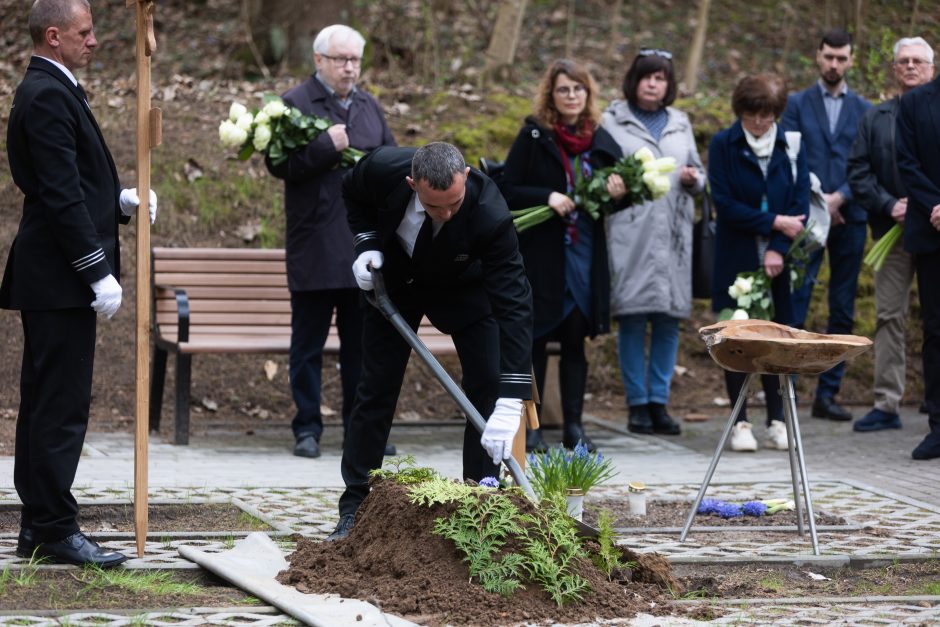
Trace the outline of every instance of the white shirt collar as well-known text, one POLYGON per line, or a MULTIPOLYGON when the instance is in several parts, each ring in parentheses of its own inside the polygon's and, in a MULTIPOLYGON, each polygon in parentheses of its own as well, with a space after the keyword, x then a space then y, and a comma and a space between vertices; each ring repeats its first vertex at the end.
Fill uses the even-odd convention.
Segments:
POLYGON ((77 86, 78 82, 77 80, 70 70, 60 63, 54 60, 44 56, 40 55, 32 55, 45 60, 51 63, 55 66, 69 78, 73 85, 77 86))

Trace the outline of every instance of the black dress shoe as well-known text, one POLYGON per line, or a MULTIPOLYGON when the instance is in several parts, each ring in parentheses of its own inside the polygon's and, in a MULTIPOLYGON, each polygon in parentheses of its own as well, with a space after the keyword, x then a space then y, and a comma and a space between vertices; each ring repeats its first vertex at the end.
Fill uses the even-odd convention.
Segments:
POLYGON ((668 413, 664 404, 656 403, 649 403, 649 412, 654 433, 668 435, 679 435, 681 432, 681 427, 668 413))
POLYGON ((27 559, 31 558, 35 549, 34 533, 32 529, 23 527, 19 532, 15 554, 19 557, 27 559))
POLYGON ((940 457, 940 431, 934 430, 929 433, 920 444, 916 447, 912 453, 912 458, 916 460, 925 460, 934 459, 940 457))
POLYGON ((648 434, 653 434, 653 425, 650 413, 650 409, 648 404, 640 405, 629 405, 628 430, 633 433, 648 434))
POLYGON ((38 544, 35 553, 36 557, 49 558, 52 562, 83 566, 92 565, 102 568, 108 568, 116 566, 126 561, 128 557, 118 552, 102 548, 81 532, 77 532, 57 542, 46 542, 38 544))
POLYGON ((318 458, 321 454, 320 447, 315 437, 311 435, 307 435, 299 438, 296 442, 293 452, 295 456, 310 458, 318 458))
POLYGON ((326 537, 325 541, 331 542, 346 538, 349 534, 354 525, 355 518, 355 514, 346 514, 342 515, 333 532, 326 537))
POLYGON ((527 429, 526 436, 526 453, 544 453, 549 449, 542 435, 541 429, 527 429))
POLYGON ((397 450, 394 444, 386 444, 384 448, 384 456, 393 456, 397 454, 397 450))
POLYGON ((816 418, 823 418, 835 421, 850 421, 854 418, 849 411, 837 404, 833 397, 817 397, 812 406, 811 415, 816 418))
POLYGON ((581 424, 570 424, 564 426, 563 439, 563 446, 567 449, 574 449, 580 443, 586 447, 588 452, 592 453, 596 451, 596 446, 590 438, 586 434, 581 424))

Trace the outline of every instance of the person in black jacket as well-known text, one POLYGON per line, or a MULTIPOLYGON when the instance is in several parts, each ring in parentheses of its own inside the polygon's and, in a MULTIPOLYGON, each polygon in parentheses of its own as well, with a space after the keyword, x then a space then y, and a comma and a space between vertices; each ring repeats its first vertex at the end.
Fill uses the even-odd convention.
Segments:
MULTIPOLYGON (((136 189, 121 190, 115 165, 74 71, 87 65, 97 44, 88 0, 36 0, 29 13, 29 30, 35 48, 24 78, 16 90, 8 124, 7 149, 13 181, 24 194, 23 215, 9 254, 0 291, 0 307, 21 311, 24 341, 15 447, 14 483, 23 505, 16 554, 22 558, 41 557, 64 563, 112 567, 128 559, 123 554, 100 547, 81 532, 77 523, 78 506, 70 490, 76 472, 88 422, 96 335, 96 313, 112 317, 122 303, 117 225, 127 222, 139 205, 136 189)), ((150 218, 155 218, 156 196, 150 191, 150 218)))
MULTIPOLYGON (((922 37, 900 39, 894 46, 894 75, 901 94, 868 110, 859 123, 858 132, 848 159, 848 181, 855 199, 868 213, 868 220, 873 240, 879 240, 896 224, 903 225, 908 203, 907 194, 898 174, 895 152, 895 125, 899 102, 902 95, 931 80, 934 70, 932 49, 922 37)), ((874 408, 852 425, 855 431, 863 432, 900 428, 899 406, 904 393, 906 364, 906 348, 905 333, 912 281, 915 272, 913 257, 899 245, 895 245, 875 275, 876 321, 875 341, 874 408)))
MULTIPOLYGON (((544 389, 547 358, 546 345, 551 339, 561 342, 559 377, 564 426, 563 445, 572 449, 580 440, 592 451, 596 448, 582 427, 582 412, 587 373, 584 339, 609 332, 609 295, 610 283, 604 220, 595 220, 585 211, 579 211, 573 193, 578 177, 590 177, 593 169, 609 166, 622 156, 621 148, 607 132, 598 126, 601 116, 594 99, 598 89, 592 75, 577 62, 562 58, 549 65, 538 87, 534 115, 527 118, 508 155, 499 185, 511 210, 549 204, 556 216, 519 234, 520 246, 533 292, 534 324, 533 365, 540 396, 544 389)), ((527 431, 526 450, 544 451, 547 447, 541 429, 527 431)), ((626 196, 624 181, 615 174, 607 182, 608 191, 615 200, 626 196)))
MULTIPOLYGON (((266 159, 269 172, 284 181, 286 225, 286 263, 291 302, 291 337, 289 361, 289 380, 296 411, 291 425, 295 440, 294 455, 312 458, 319 457, 323 426, 321 414, 321 377, 323 353, 334 312, 340 341, 339 365, 342 388, 342 421, 346 428, 360 374, 362 321, 359 294, 350 269, 353 259, 352 236, 348 227, 341 191, 342 176, 349 170, 339 166, 343 150, 350 146, 367 152, 381 145, 396 145, 378 101, 355 85, 360 73, 365 40, 356 30, 344 25, 331 25, 320 31, 313 44, 316 73, 283 95, 284 103, 306 113, 333 120, 333 125, 302 149, 292 152, 287 160, 277 165, 266 159)), ((386 454, 395 454, 391 447, 386 454)))
MULTIPOLYGON (((523 400, 531 398, 531 341, 532 299, 510 214, 495 184, 481 172, 467 167, 459 151, 449 143, 433 142, 418 149, 382 147, 365 156, 343 179, 343 193, 357 256, 352 269, 361 290, 373 290, 371 268, 382 269, 389 297, 413 330, 425 315, 436 328, 452 336, 461 364, 463 389, 476 409, 489 420, 482 438, 468 421, 465 428, 463 448, 463 477, 475 480, 497 475, 499 463, 510 455, 513 437, 520 426, 523 400)), ((382 466, 382 449, 388 436, 411 348, 377 309, 368 306, 364 319, 362 374, 345 441, 341 469, 346 488, 339 502, 340 521, 329 539, 346 537, 353 525, 356 511, 368 492, 369 472, 382 466)))

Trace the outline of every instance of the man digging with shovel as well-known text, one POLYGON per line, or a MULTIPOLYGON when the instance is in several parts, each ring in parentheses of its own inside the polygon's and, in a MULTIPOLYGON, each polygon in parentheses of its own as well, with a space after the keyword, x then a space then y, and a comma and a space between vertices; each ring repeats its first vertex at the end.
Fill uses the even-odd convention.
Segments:
MULTIPOLYGON (((436 141, 419 148, 381 147, 366 156, 344 177, 343 192, 357 255, 352 269, 361 290, 373 291, 372 269, 382 269, 388 295, 412 330, 417 328, 424 315, 441 331, 451 335, 461 363, 463 389, 480 415, 489 416, 482 437, 469 422, 465 427, 463 451, 463 477, 474 480, 497 475, 500 462, 509 456, 523 409, 522 401, 531 399, 531 344, 532 300, 509 211, 495 184, 481 173, 466 166, 460 152, 452 145, 436 141)), ((369 472, 381 467, 384 446, 390 430, 411 347, 379 310, 368 306, 364 317, 362 373, 345 441, 341 469, 346 488, 339 502, 340 521, 327 541, 346 537, 353 525, 356 511, 368 493, 369 472)))

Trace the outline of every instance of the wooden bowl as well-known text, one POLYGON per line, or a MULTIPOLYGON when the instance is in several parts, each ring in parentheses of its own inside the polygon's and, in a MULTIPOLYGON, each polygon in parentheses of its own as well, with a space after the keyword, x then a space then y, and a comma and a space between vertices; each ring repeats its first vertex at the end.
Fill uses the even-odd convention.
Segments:
POLYGON ((819 334, 797 329, 769 321, 743 320, 725 321, 699 329, 700 335, 705 342, 711 357, 724 369, 738 372, 764 374, 801 374, 816 375, 828 370, 840 362, 850 360, 868 349, 873 343, 868 338, 852 335, 835 335, 819 334))

